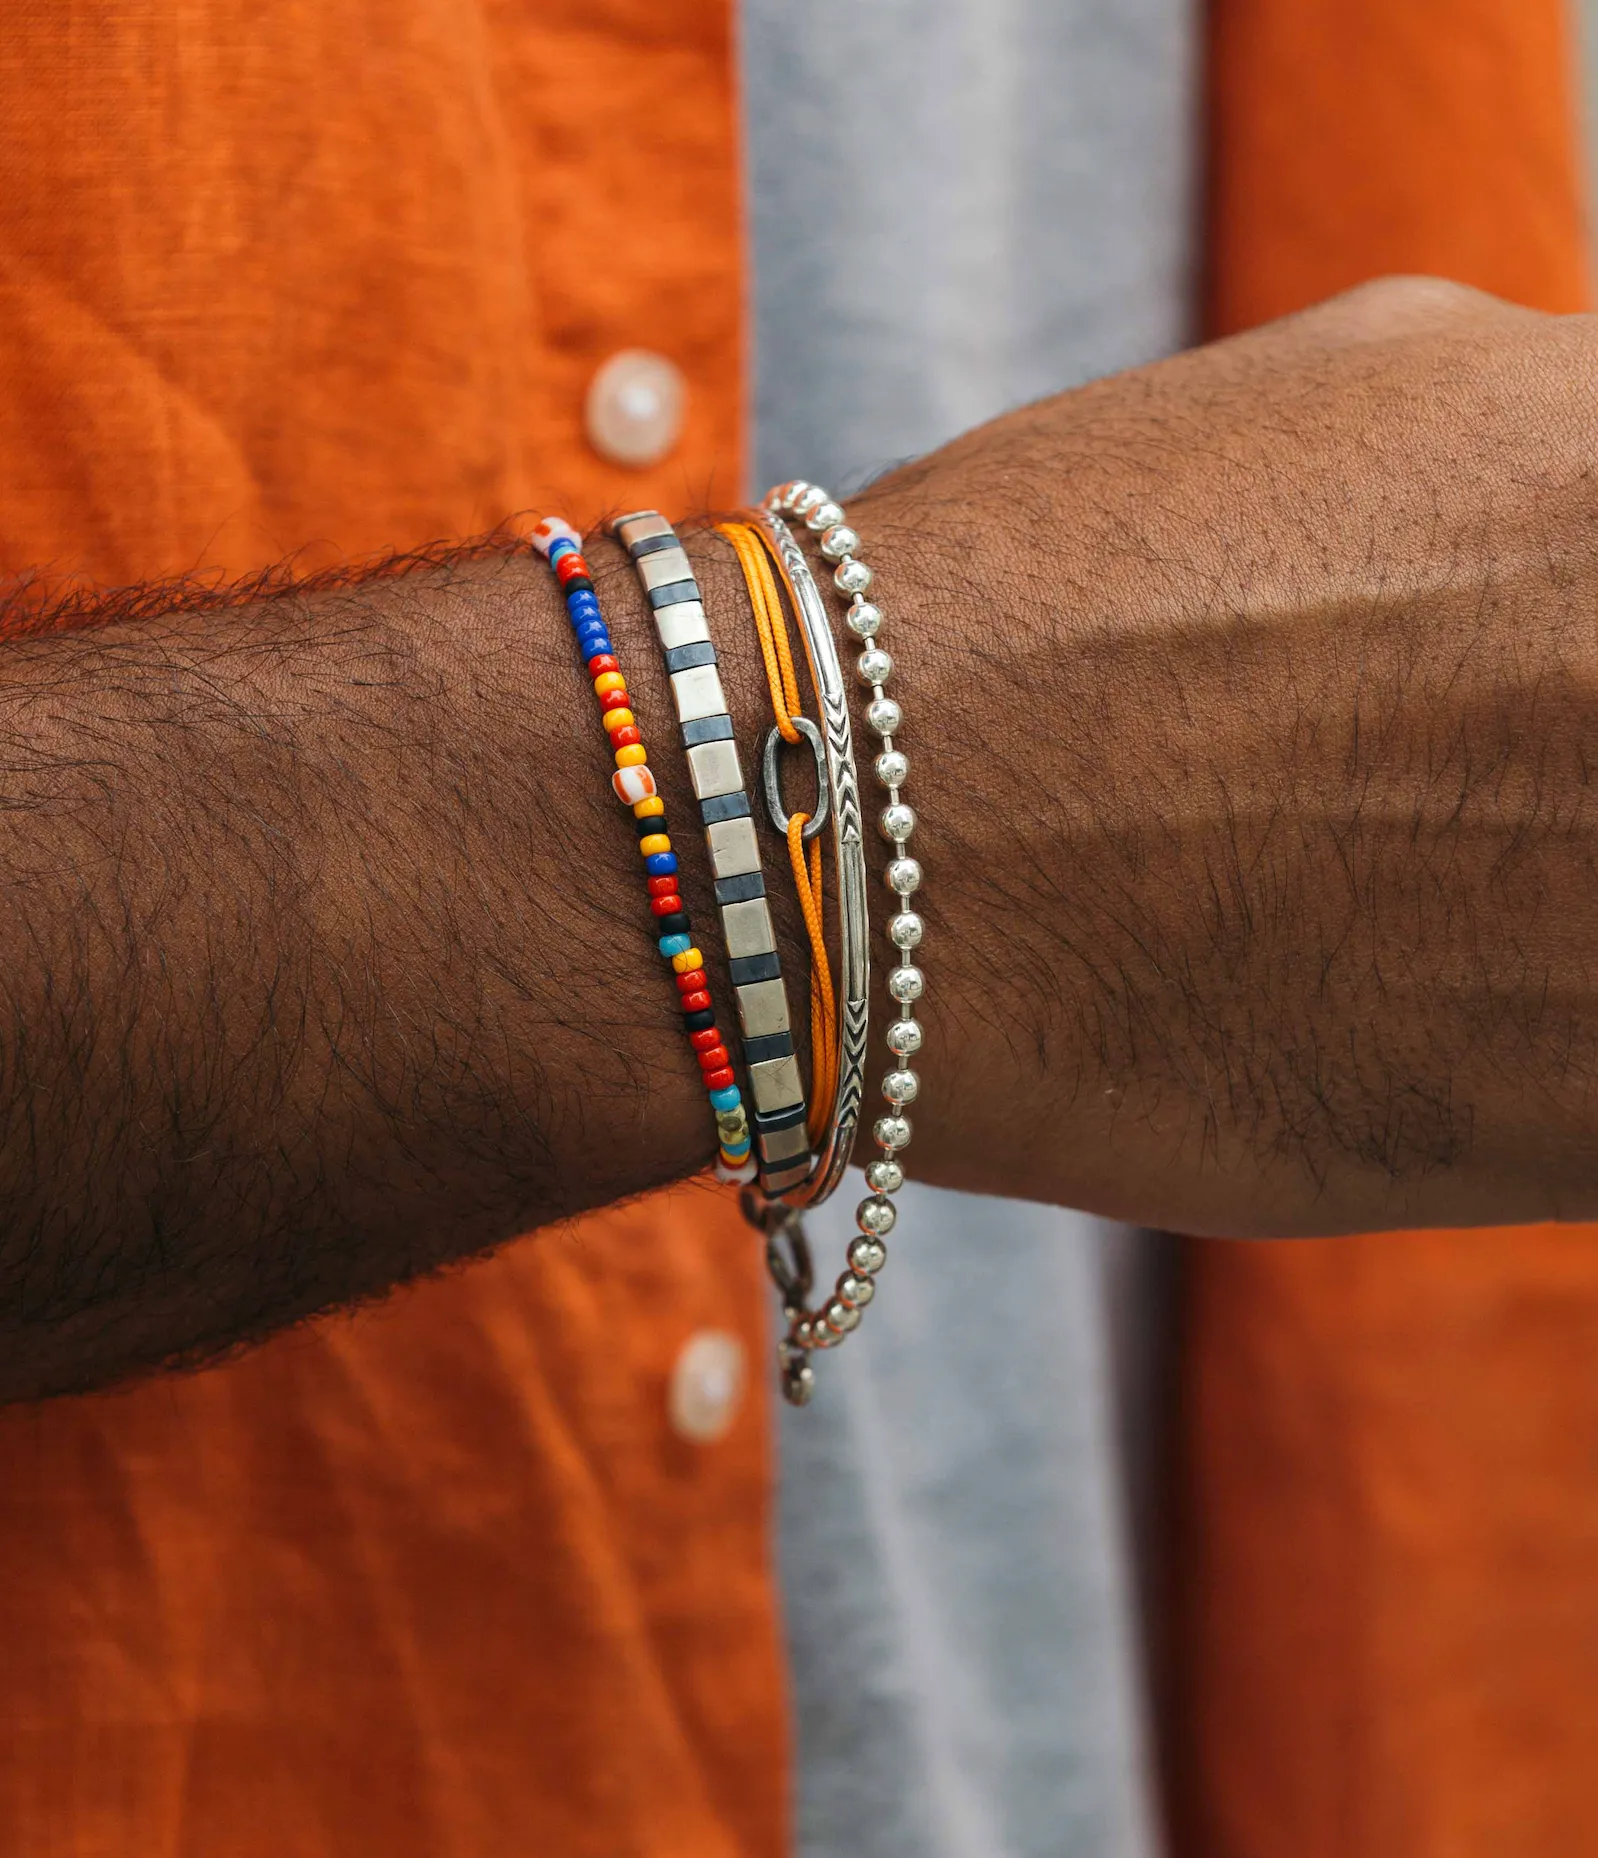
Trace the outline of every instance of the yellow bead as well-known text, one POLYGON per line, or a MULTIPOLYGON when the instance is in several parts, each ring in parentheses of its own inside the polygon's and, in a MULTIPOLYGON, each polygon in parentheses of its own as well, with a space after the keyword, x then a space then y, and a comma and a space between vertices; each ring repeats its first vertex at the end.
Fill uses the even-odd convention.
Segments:
POLYGON ((664 803, 662 798, 657 795, 635 804, 632 809, 634 816, 638 818, 644 818, 653 817, 664 813, 664 803))
POLYGON ((615 763, 620 768, 632 767, 644 765, 647 760, 647 754, 643 744, 631 744, 615 751, 615 763))
POLYGON ((636 720, 634 713, 628 708, 618 710, 607 710, 604 714, 604 724, 608 732, 627 726, 635 726, 636 720))
POLYGON ((685 973, 703 966, 704 958, 701 951, 696 947, 692 947, 672 957, 672 965, 675 972, 685 973))
POLYGON ((610 692, 626 690, 625 678, 618 672, 605 672, 592 681, 596 695, 602 696, 610 692))
POLYGON ((642 855, 647 856, 671 851, 671 841, 669 836, 663 833, 654 833, 641 838, 638 843, 638 849, 642 855))

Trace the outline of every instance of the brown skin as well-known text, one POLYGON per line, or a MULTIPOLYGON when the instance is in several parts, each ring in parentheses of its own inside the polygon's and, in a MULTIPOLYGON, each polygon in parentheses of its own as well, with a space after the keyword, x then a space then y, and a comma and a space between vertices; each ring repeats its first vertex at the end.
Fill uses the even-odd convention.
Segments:
MULTIPOLYGON (((918 1177, 1206 1233, 1271 1234, 1566 1217, 1598 1213, 1598 405, 1598 322, 1540 317, 1449 286, 1375 286, 1273 328, 1021 410, 880 483, 851 504, 888 614, 927 884, 925 1093, 908 1162, 918 1177)), ((197 613, 141 614, 0 652, 0 1397, 79 1389, 170 1359, 194 1359, 536 1226, 686 1174, 709 1158, 709 1124, 643 919, 631 826, 605 789, 608 758, 547 570, 510 556, 197 613)), ((662 673, 630 571, 603 542, 590 550, 665 789, 697 921, 715 920, 662 673)), ((749 770, 763 687, 725 543, 696 540, 749 770)), ((791 973, 804 971, 792 905, 780 911, 791 973)))

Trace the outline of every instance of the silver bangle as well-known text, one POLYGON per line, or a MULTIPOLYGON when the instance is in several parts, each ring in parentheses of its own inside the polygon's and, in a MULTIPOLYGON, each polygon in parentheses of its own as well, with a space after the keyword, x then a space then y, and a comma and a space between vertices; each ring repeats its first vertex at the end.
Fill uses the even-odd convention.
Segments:
MULTIPOLYGON (((865 1169, 870 1193, 856 1208, 857 1232, 830 1298, 819 1310, 803 1308, 784 1291, 789 1327, 782 1349, 785 1394, 795 1405, 807 1402, 813 1387, 813 1371, 804 1357, 808 1351, 835 1346, 859 1325, 887 1256, 885 1240, 898 1218, 893 1198, 905 1180, 899 1157, 913 1133, 905 1109, 919 1094, 919 1080, 910 1062, 924 1042, 914 1006, 924 992, 924 976, 912 956, 923 938, 923 920, 907 903, 921 885, 921 865, 906 850, 917 825, 914 812, 901 796, 910 763, 893 740, 902 720, 898 703, 884 693, 893 662, 876 641, 884 619, 879 609, 864 598, 874 579, 872 571, 858 556, 859 541, 842 508, 821 488, 797 480, 771 490, 762 509, 782 548, 799 593, 808 654, 811 647, 810 605, 818 611, 832 667, 838 662, 814 582, 781 516, 801 517, 833 567, 833 585, 848 604, 844 622, 862 648, 854 668, 871 693, 865 709, 866 726, 880 739, 873 770, 889 798, 878 819, 878 829, 893 849, 884 876, 899 905, 887 929, 898 958, 887 979, 889 1000, 898 1010, 885 1035, 894 1064, 882 1081, 889 1112, 875 1121, 873 1135, 881 1155, 865 1169), (789 550, 799 557, 802 573, 793 569, 789 550)), ((850 803, 861 876, 857 907, 862 924, 866 913, 858 792, 854 791, 851 766, 850 803)), ((858 1042, 863 1067, 867 1011, 861 1006, 858 1042)), ((830 746, 834 711, 823 701, 830 746)), ((840 910, 845 888, 840 842, 840 910)), ((823 653, 811 655, 813 673, 823 653)), ((858 1082, 853 1115, 858 1117, 858 1082)))
MULTIPOLYGON (((762 1193, 773 1198, 806 1182, 812 1173, 806 1099, 793 1044, 788 1001, 769 908, 759 845, 700 590, 677 534, 657 511, 641 511, 613 519, 608 528, 627 551, 650 602, 668 674, 711 861, 750 1089, 749 1109, 762 1193)), ((718 1164, 719 1177, 747 1182, 753 1171, 718 1164)))

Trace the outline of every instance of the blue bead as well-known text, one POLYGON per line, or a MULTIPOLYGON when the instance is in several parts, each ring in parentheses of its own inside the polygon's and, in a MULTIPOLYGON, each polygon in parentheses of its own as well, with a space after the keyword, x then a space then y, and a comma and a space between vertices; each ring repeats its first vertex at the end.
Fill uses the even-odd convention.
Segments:
POLYGON ((674 934, 660 938, 658 945, 661 954, 665 959, 670 959, 694 946, 688 934, 674 934))
POLYGON ((608 632, 607 624, 601 618, 579 615, 570 615, 570 623, 579 636, 590 633, 604 634, 608 632))
POLYGON ((594 593, 586 589, 579 589, 567 594, 566 599, 569 613, 575 618, 581 617, 600 618, 600 609, 598 601, 594 593))
POLYGON ((577 545, 568 537, 558 537, 550 546, 547 557, 552 567, 565 555, 578 552, 577 545))
POLYGON ((678 862, 675 852, 649 854, 645 859, 645 869, 648 876, 664 876, 677 872, 678 862))
POLYGON ((740 1161, 746 1158, 750 1152, 751 1142, 747 1139, 735 1146, 730 1146, 724 1143, 721 1145, 724 1156, 731 1161, 740 1161))
POLYGON ((579 630, 576 634, 577 641, 585 659, 603 653, 615 656, 608 631, 602 627, 579 630))
POLYGON ((727 1111, 738 1107, 741 1102, 741 1095, 737 1086, 733 1085, 723 1089, 713 1090, 708 1093, 708 1100, 713 1110, 719 1112, 727 1111))

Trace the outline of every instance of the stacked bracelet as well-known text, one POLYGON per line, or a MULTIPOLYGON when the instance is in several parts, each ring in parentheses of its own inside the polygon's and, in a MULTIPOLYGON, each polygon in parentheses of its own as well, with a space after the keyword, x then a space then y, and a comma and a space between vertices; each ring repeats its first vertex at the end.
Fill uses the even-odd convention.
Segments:
POLYGON ((600 703, 602 723, 614 752, 613 790, 632 812, 659 949, 673 970, 687 1033, 717 1122, 721 1167, 735 1178, 748 1178, 750 1150, 748 1123, 729 1052, 716 1023, 703 957, 693 942, 689 915, 678 889, 677 860, 666 826, 664 809, 610 636, 604 621, 578 533, 558 518, 549 518, 532 531, 532 544, 549 562, 560 584, 578 646, 600 703))
POLYGON ((908 1061, 922 1048, 923 1034, 914 1009, 924 990, 924 978, 912 955, 923 938, 923 918, 907 906, 922 881, 921 865, 906 850, 917 820, 901 794, 910 764, 893 739, 901 721, 900 707, 883 689, 893 667, 888 654, 876 641, 883 622, 880 610, 865 598, 874 578, 870 567, 858 558, 859 538, 847 524, 844 510, 821 488, 797 481, 774 489, 765 500, 769 523, 779 539, 787 533, 779 518, 785 514, 800 518, 819 539, 820 552, 833 566, 833 586, 848 603, 845 625, 863 648, 856 662, 857 676, 872 692, 864 710, 867 727, 880 739, 874 772, 888 799, 878 818, 879 831, 893 848, 884 879, 898 902, 887 931, 898 958, 888 975, 887 992, 896 1014, 885 1035, 893 1063, 881 1086, 889 1111, 875 1121, 873 1134, 882 1155, 865 1169, 870 1193, 856 1208, 858 1234, 848 1249, 848 1269, 837 1279, 831 1300, 820 1310, 791 1315, 784 1382, 791 1400, 808 1399, 810 1382, 797 1360, 799 1350, 832 1347, 860 1324, 862 1310, 874 1296, 874 1279, 886 1261, 885 1239, 898 1218, 892 1197, 905 1180, 899 1154, 911 1143, 911 1126, 904 1109, 919 1095, 919 1079, 908 1061))
MULTIPOLYGON (((768 902, 760 851, 701 592, 677 534, 657 511, 640 511, 612 520, 611 531, 629 553, 650 603, 680 723, 682 739, 710 853, 750 1089, 752 1116, 762 1191, 775 1195, 804 1182, 811 1169, 806 1100, 794 1051, 788 1001, 768 902)), ((747 1167, 728 1178, 753 1179, 755 1168, 747 1167)))

